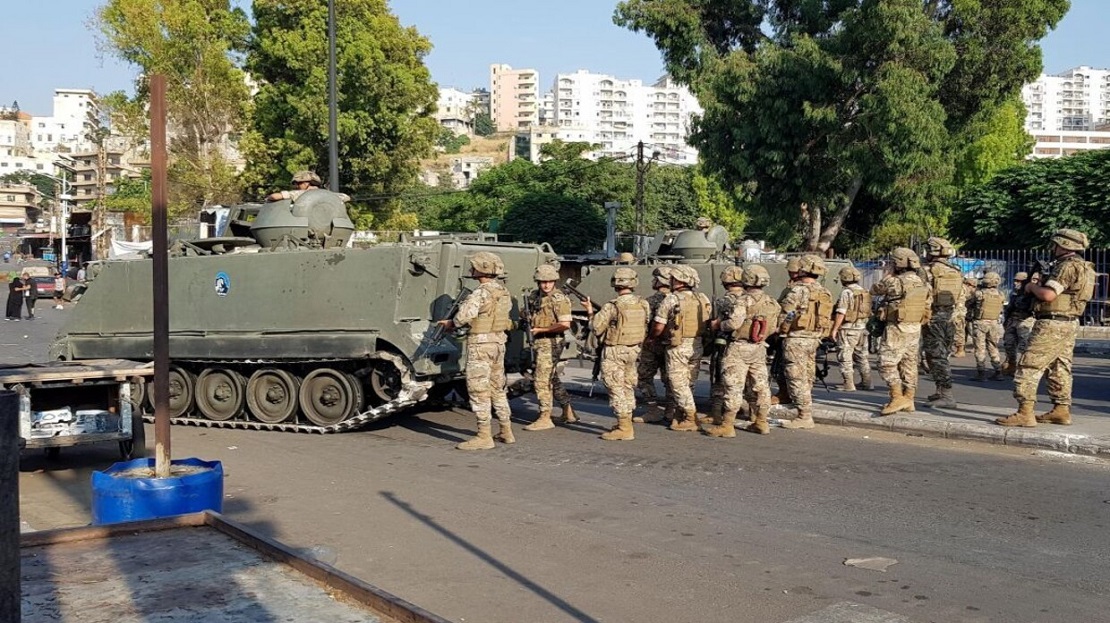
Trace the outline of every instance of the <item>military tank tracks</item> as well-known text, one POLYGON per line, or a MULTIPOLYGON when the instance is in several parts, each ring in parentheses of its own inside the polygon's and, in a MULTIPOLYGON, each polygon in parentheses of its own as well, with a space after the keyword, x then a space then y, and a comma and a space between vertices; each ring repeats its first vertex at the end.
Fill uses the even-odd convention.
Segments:
MULTIPOLYGON (((414 380, 402 356, 387 352, 377 352, 361 368, 351 371, 352 362, 318 360, 290 362, 258 361, 242 362, 208 361, 175 362, 170 371, 170 420, 172 424, 219 428, 324 434, 354 431, 382 418, 414 405, 427 398, 432 382, 414 380), (366 409, 366 388, 379 404, 366 409)), ((141 404, 146 398, 145 387, 136 401, 141 404)), ((144 421, 153 422, 153 415, 143 415, 144 421)))

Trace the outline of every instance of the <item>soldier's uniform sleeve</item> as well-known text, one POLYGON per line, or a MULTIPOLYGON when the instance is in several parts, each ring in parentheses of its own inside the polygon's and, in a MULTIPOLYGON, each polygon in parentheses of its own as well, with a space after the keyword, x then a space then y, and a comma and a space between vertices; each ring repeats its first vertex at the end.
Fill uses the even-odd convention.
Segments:
POLYGON ((1043 285, 1051 289, 1058 295, 1060 295, 1082 279, 1081 272, 1086 269, 1084 263, 1079 261, 1066 261, 1060 266, 1058 270, 1053 270, 1052 275, 1043 285))
POLYGON ((612 300, 603 305, 601 309, 593 316, 590 325, 591 330, 595 336, 602 337, 608 329, 613 318, 616 313, 616 307, 612 300))
POLYGON ((554 312, 558 323, 570 323, 573 319, 571 311, 571 301, 566 295, 556 289, 552 294, 554 312))
POLYGON ((488 299, 489 295, 488 291, 484 288, 480 286, 469 294, 460 305, 454 319, 454 324, 458 326, 465 326, 469 324, 477 317, 484 302, 488 299))
POLYGON ((846 314, 852 304, 854 297, 854 293, 851 288, 845 287, 840 294, 834 309, 834 313, 841 314, 846 314))
POLYGON ((653 321, 657 323, 667 324, 674 309, 678 303, 678 298, 676 294, 672 293, 664 297, 657 310, 653 321))
POLYGON ((725 312, 727 319, 723 320, 720 326, 721 330, 725 332, 732 332, 738 330, 740 326, 744 323, 748 315, 748 305, 751 301, 750 297, 726 297, 729 306, 725 312))
POLYGON ((807 303, 808 293, 808 289, 804 286, 791 286, 784 294, 779 302, 782 308, 778 320, 780 326, 785 320, 787 315, 792 312, 797 312, 807 303))

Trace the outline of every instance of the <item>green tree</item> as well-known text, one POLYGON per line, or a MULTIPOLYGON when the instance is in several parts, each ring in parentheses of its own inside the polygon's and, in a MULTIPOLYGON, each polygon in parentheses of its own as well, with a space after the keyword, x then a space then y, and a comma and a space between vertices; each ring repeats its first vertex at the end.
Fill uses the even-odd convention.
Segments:
POLYGON ((470 143, 470 138, 464 134, 460 135, 449 129, 441 127, 436 139, 436 146, 443 149, 446 154, 456 154, 460 152, 462 147, 470 143))
MULTIPOLYGON (((397 207, 396 195, 416 181, 419 159, 430 154, 439 127, 432 115, 438 92, 423 61, 432 45, 412 27, 403 28, 384 0, 346 0, 337 6, 339 185, 361 209, 373 211, 380 220, 388 220, 397 207)), ((327 35, 327 4, 316 0, 254 0, 253 9, 255 24, 247 61, 248 72, 259 81, 252 126, 242 143, 249 164, 243 176, 248 186, 260 192, 285 184, 291 172, 301 169, 327 170, 328 162, 327 35)))
POLYGON ((599 247, 604 242, 606 220, 599 208, 582 199, 548 192, 534 192, 525 194, 514 200, 506 213, 500 231, 522 242, 549 242, 557 253, 574 254, 589 252, 599 247))
POLYGON ((956 187, 962 190, 984 184, 1000 171, 1018 165, 1032 150, 1035 141, 1024 129, 1026 114, 1025 106, 1019 97, 1014 97, 995 108, 986 110, 975 120, 969 134, 978 137, 963 148, 956 162, 955 179, 956 187))
POLYGON ((1082 230, 1090 236, 1094 246, 1110 244, 1110 223, 1107 219, 1107 199, 1110 195, 1110 150, 1096 150, 1058 159, 1043 159, 1027 162, 998 173, 988 183, 967 192, 956 205, 953 217, 954 229, 964 234, 967 246, 974 248, 1028 248, 1043 247, 1051 232, 1057 228, 1066 227, 1082 230))
POLYGON ((860 201, 873 208, 872 220, 893 209, 918 219, 951 193, 956 146, 976 140, 974 120, 1006 101, 1040 72, 1040 52, 1034 43, 1066 13, 1068 0, 965 0, 960 2, 907 0, 843 0, 835 2, 800 0, 628 0, 618 5, 615 22, 653 37, 673 77, 691 86, 705 109, 690 140, 700 151, 707 170, 733 189, 753 184, 752 208, 757 219, 781 235, 790 232, 807 249, 825 250, 830 247, 860 201))
POLYGON ((110 212, 128 212, 142 215, 144 222, 149 223, 150 219, 152 202, 151 183, 151 171, 146 168, 140 178, 121 177, 116 183, 114 192, 105 199, 105 208, 110 212))
POLYGON ((493 134, 496 130, 490 115, 488 112, 479 112, 474 117, 473 121, 474 127, 474 131, 476 135, 485 137, 493 134))
POLYGON ((35 186, 38 191, 43 195, 43 201, 48 200, 53 201, 61 190, 59 183, 50 177, 28 170, 20 170, 8 174, 0 175, 0 183, 7 184, 19 184, 35 186))
POLYGON ((121 59, 140 68, 141 73, 133 99, 118 91, 105 98, 115 133, 123 132, 137 139, 148 136, 149 75, 166 75, 170 165, 169 184, 171 214, 209 204, 236 201, 242 196, 235 169, 227 160, 226 150, 243 127, 250 95, 244 74, 237 64, 246 45, 250 27, 246 14, 227 0, 108 0, 96 11, 95 24, 106 46, 121 59))

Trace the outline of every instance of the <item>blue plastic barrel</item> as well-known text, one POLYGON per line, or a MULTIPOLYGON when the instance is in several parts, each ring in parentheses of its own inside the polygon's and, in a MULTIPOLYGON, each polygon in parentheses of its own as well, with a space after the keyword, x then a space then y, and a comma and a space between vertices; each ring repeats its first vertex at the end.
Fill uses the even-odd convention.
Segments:
POLYGON ((223 471, 221 462, 187 458, 172 461, 171 468, 179 466, 199 468, 199 471, 169 478, 138 478, 121 476, 123 472, 143 468, 154 469, 155 458, 142 458, 115 464, 103 472, 95 470, 92 475, 93 496, 92 501, 93 525, 99 525, 166 517, 209 510, 221 512, 223 497, 223 471))

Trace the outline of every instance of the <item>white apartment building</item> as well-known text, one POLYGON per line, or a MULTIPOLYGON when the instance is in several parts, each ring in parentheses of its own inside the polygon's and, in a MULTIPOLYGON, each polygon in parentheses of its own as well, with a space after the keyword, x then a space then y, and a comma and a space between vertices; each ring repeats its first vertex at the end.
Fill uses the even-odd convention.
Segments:
POLYGON ((539 112, 538 72, 533 69, 513 69, 510 65, 494 64, 490 66, 490 117, 497 131, 524 131, 538 122, 539 112))
POLYGON ((34 118, 26 112, 11 110, 0 107, 0 176, 24 170, 52 174, 54 170, 51 154, 36 154, 32 148, 31 137, 31 130, 34 118))
POLYGON ((1036 140, 1031 158, 1060 157, 1086 150, 1107 148, 1110 144, 1110 95, 1110 70, 1081 66, 1055 75, 1043 75, 1036 81, 1023 87, 1022 96, 1027 112, 1025 128, 1036 140))
POLYGON ((554 136, 541 139, 575 142, 582 141, 599 144, 600 148, 589 157, 618 157, 635 155, 639 141, 644 142, 647 155, 658 152, 660 161, 675 164, 696 164, 698 153, 685 142, 691 128, 692 116, 703 112, 695 97, 685 88, 666 77, 649 86, 638 80, 622 80, 609 75, 592 73, 585 69, 573 73, 557 75, 554 86, 554 114, 549 124, 555 128, 554 136))
POLYGON ((86 150, 92 148, 92 144, 87 135, 96 128, 100 110, 96 95, 93 91, 85 89, 63 89, 55 89, 53 100, 53 114, 49 116, 38 116, 32 117, 30 140, 35 152, 45 152, 66 153, 86 150))
POLYGON ((473 125, 473 115, 478 105, 476 95, 450 87, 439 89, 437 104, 436 118, 440 125, 458 134, 472 135, 473 125))

